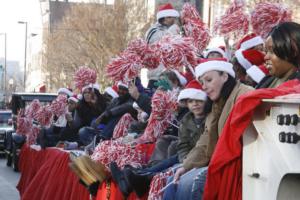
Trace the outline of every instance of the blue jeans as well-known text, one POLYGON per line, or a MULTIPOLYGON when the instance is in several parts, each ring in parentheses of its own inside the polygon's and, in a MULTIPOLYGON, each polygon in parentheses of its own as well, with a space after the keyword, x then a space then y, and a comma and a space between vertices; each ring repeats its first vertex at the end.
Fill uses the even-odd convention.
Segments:
MULTIPOLYGON (((202 176, 199 176, 202 178, 198 178, 198 175, 202 175, 203 173, 201 172, 206 171, 207 171, 207 167, 203 167, 205 168, 192 169, 194 170, 189 171, 180 177, 179 183, 170 185, 164 192, 163 199, 164 200, 183 200, 181 199, 190 200, 201 200, 203 192, 201 194, 201 196, 196 192, 200 193, 199 189, 201 184, 201 186, 203 191, 205 183, 206 177, 205 175, 204 182, 202 176), (197 184, 197 187, 193 186, 197 184)), ((168 183, 169 183, 173 180, 174 176, 173 176, 169 178, 168 183)))
POLYGON ((121 117, 112 117, 107 124, 106 123, 104 127, 102 130, 96 129, 92 127, 84 127, 80 129, 78 133, 80 142, 85 146, 91 143, 96 135, 101 136, 103 136, 100 138, 108 139, 112 138, 114 129, 121 117))
POLYGON ((78 133, 79 135, 79 139, 81 143, 85 146, 91 143, 96 135, 100 134, 100 130, 95 129, 91 127, 84 127, 80 129, 78 133))
POLYGON ((44 132, 46 141, 46 145, 47 147, 51 147, 56 145, 60 138, 59 132, 63 129, 65 128, 61 127, 56 127, 52 126, 46 129, 44 129, 44 132))
POLYGON ((14 142, 19 144, 24 142, 26 140, 26 136, 24 135, 20 135, 16 133, 13 133, 12 135, 12 139, 14 142))
MULTIPOLYGON (((191 199, 191 193, 193 182, 193 178, 197 175, 197 171, 196 170, 193 170, 189 171, 183 175, 182 176, 177 184, 173 184, 168 187, 164 192, 163 196, 163 200, 182 200, 182 199, 186 200, 191 199)), ((174 176, 172 176, 168 179, 168 183, 170 183, 172 181, 173 181, 174 176)))
POLYGON ((204 190, 207 174, 208 167, 205 167, 197 169, 198 174, 197 175, 194 180, 192 187, 192 193, 191 191, 192 200, 201 200, 204 192, 204 190))
POLYGON ((157 164, 151 167, 139 170, 138 173, 141 174, 151 174, 155 175, 157 173, 162 172, 170 167, 171 167, 176 164, 180 162, 178 160, 178 156, 177 154, 161 161, 157 164))
POLYGON ((121 117, 122 116, 117 116, 115 117, 111 117, 108 122, 105 126, 101 133, 101 136, 102 134, 105 138, 109 139, 112 138, 114 129, 117 124, 119 121, 121 117))

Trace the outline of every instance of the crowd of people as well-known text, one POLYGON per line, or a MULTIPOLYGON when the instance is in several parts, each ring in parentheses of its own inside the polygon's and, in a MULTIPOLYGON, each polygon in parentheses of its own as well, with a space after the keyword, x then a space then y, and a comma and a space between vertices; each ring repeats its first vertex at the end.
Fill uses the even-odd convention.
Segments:
MULTIPOLYGON (((162 199, 202 199, 203 195, 210 161, 229 115, 239 97, 250 92, 264 88, 275 88, 288 81, 300 78, 300 25, 294 22, 283 22, 275 26, 265 39, 254 33, 247 34, 238 41, 235 47, 225 46, 218 46, 206 49, 202 55, 198 55, 198 63, 194 69, 182 66, 182 70, 166 69, 161 62, 157 68, 148 71, 149 82, 147 87, 143 88, 139 76, 129 82, 119 82, 101 92, 98 84, 89 84, 81 88, 81 95, 74 95, 72 91, 66 88, 62 88, 57 92, 68 96, 68 111, 65 115, 58 117, 50 127, 42 129, 37 141, 43 147, 57 146, 62 140, 66 150, 84 146, 88 154, 93 154, 96 146, 104 142, 123 138, 122 142, 133 148, 140 143, 152 143, 155 147, 148 162, 137 165, 130 165, 120 166, 117 160, 104 164, 124 196, 128 197, 131 192, 135 192, 137 196, 142 197, 149 192, 153 192, 152 183, 158 175, 168 172, 167 181, 158 192, 162 199), (153 98, 157 91, 172 92, 177 93, 177 108, 173 111, 174 117, 160 135, 147 141, 143 135, 149 124, 152 113, 157 112, 154 107, 153 98), (125 130, 126 134, 115 136, 116 128, 121 125, 125 130), (129 114, 132 119, 126 124, 121 124, 124 116, 129 114)), ((147 31, 145 39, 148 45, 158 41, 165 35, 184 34, 177 20, 180 15, 169 3, 161 7, 157 14, 157 22, 147 31)), ((124 152, 119 152, 121 158, 124 152)), ((157 121, 164 120, 157 117, 157 121)))

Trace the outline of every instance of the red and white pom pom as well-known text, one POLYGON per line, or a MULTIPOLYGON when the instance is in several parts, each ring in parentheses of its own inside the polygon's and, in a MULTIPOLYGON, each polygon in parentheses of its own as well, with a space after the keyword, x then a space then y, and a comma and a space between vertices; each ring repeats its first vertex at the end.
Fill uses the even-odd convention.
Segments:
POLYGON ((194 46, 191 38, 183 37, 176 35, 166 35, 159 41, 158 42, 157 47, 160 57, 161 61, 167 69, 178 69, 183 66, 191 64, 191 66, 195 59, 196 61, 196 49, 194 46))
POLYGON ((166 186, 167 182, 167 181, 169 177, 174 175, 173 170, 169 169, 171 170, 169 170, 165 172, 159 173, 153 177, 152 182, 151 180, 150 188, 148 196, 148 200, 161 200, 163 192, 161 190, 166 186))
POLYGON ((175 117, 174 113, 177 108, 177 98, 178 94, 177 91, 167 91, 157 90, 153 95, 151 104, 152 108, 151 114, 149 118, 147 126, 142 136, 136 139, 136 142, 139 143, 155 142, 165 131, 169 126, 171 121, 173 121, 175 117))
POLYGON ((128 133, 128 128, 129 128, 131 123, 134 121, 133 117, 128 113, 127 113, 123 115, 115 127, 113 133, 113 139, 119 138, 127 135, 128 133))
POLYGON ((142 39, 138 38, 140 39, 136 39, 130 42, 128 46, 124 52, 131 52, 140 56, 142 63, 146 68, 150 69, 154 69, 158 67, 159 63, 159 59, 157 54, 155 51, 155 50, 152 45, 148 45, 146 41, 142 39))
POLYGON ((90 84, 94 84, 96 83, 97 75, 96 71, 92 69, 85 66, 82 66, 76 71, 74 77, 75 87, 79 89, 80 90, 85 86, 90 84))
POLYGON ((245 4, 244 0, 234 0, 230 7, 226 10, 225 14, 215 21, 214 28, 214 32, 228 37, 230 33, 236 33, 236 35, 244 35, 248 32, 249 28, 249 16, 245 13, 244 8, 243 10, 245 4))
POLYGON ((22 115, 18 115, 17 118, 17 128, 16 133, 20 135, 26 135, 31 131, 32 125, 32 119, 29 118, 23 115, 22 117, 22 115))
POLYGON ((111 60, 107 66, 106 71, 107 76, 109 77, 115 82, 121 81, 126 83, 130 81, 136 77, 139 76, 140 71, 143 66, 141 58, 138 54, 131 52, 125 51, 115 58, 111 60))
POLYGON ((139 39, 132 40, 128 45, 125 51, 136 53, 136 54, 141 55, 144 53, 145 49, 147 49, 147 43, 144 39, 138 38, 139 39))
POLYGON ((40 132, 40 128, 37 126, 33 125, 30 132, 28 133, 26 139, 26 143, 30 145, 35 144, 36 144, 36 140, 40 132))
POLYGON ((207 26, 202 20, 197 10, 193 5, 189 3, 185 3, 181 12, 181 18, 183 26, 184 31, 186 36, 192 38, 194 46, 197 48, 199 54, 202 54, 203 50, 205 50, 210 41, 211 35, 210 37, 210 32, 207 26))
POLYGON ((193 39, 193 43, 194 45, 197 49, 199 53, 201 53, 206 49, 208 44, 209 44, 211 37, 209 30, 205 24, 200 20, 199 20, 189 19, 191 20, 187 20, 187 21, 183 26, 185 33, 185 35, 193 39))
POLYGON ((158 67, 160 63, 159 55, 157 51, 156 50, 155 45, 148 45, 146 49, 145 48, 144 53, 145 54, 141 55, 142 62, 144 66, 148 69, 154 69, 158 67))
POLYGON ((114 161, 120 168, 124 168, 125 165, 130 165, 134 167, 139 167, 142 165, 146 164, 146 156, 144 152, 143 152, 139 149, 134 148, 127 144, 124 144, 118 140, 108 140, 102 142, 98 144, 93 153, 91 157, 94 161, 99 162, 103 164, 109 169, 109 164, 114 161))
POLYGON ((58 95, 56 99, 52 101, 51 105, 50 106, 52 113, 58 117, 64 115, 67 111, 67 96, 63 95, 58 95))
POLYGON ((190 3, 185 3, 183 6, 181 13, 181 22, 184 24, 191 20, 201 20, 200 14, 199 13, 195 7, 196 6, 194 6, 190 3))
POLYGON ((41 105, 39 100, 38 99, 34 99, 30 104, 30 105, 26 107, 25 113, 26 117, 31 118, 29 119, 34 119, 36 118, 36 114, 39 109, 40 109, 41 105))
POLYGON ((53 116, 51 108, 49 105, 45 105, 47 106, 42 106, 38 111, 36 115, 36 120, 43 126, 49 126, 51 124, 52 116, 53 116))
POLYGON ((261 3, 257 4, 254 10, 252 11, 251 16, 251 24, 253 28, 253 32, 262 37, 265 38, 267 37, 269 33, 272 29, 274 27, 280 23, 288 21, 291 21, 292 15, 292 11, 282 4, 276 3, 272 3, 264 2, 266 3, 261 3))

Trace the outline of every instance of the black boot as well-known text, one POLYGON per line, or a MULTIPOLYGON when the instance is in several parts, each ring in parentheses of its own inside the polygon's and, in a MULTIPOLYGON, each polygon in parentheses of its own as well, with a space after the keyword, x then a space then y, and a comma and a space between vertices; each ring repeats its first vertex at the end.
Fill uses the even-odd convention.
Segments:
POLYGON ((91 195, 95 197, 97 196, 97 193, 99 185, 100 184, 99 181, 97 181, 88 186, 88 190, 91 195))
POLYGON ((97 181, 91 184, 92 185, 87 185, 80 179, 79 178, 79 183, 81 184, 85 187, 86 187, 90 194, 95 197, 97 196, 97 193, 99 185, 100 184, 99 181, 97 181))
POLYGON ((125 165, 124 167, 124 171, 126 169, 128 169, 138 174, 140 174, 140 171, 144 169, 140 168, 137 168, 130 165, 125 165))
POLYGON ((37 139, 37 143, 41 146, 42 149, 45 149, 47 146, 47 140, 46 136, 45 129, 41 129, 37 139))
POLYGON ((141 198, 142 197, 147 193, 150 187, 150 184, 153 177, 153 175, 140 175, 135 173, 129 169, 125 169, 124 172, 125 177, 126 179, 132 187, 135 192, 137 195, 137 196, 141 198))
POLYGON ((125 197, 128 197, 131 192, 133 191, 131 186, 125 178, 124 175, 123 171, 119 169, 119 168, 115 162, 111 162, 113 163, 110 163, 110 168, 112 176, 112 179, 117 183, 120 190, 125 197))

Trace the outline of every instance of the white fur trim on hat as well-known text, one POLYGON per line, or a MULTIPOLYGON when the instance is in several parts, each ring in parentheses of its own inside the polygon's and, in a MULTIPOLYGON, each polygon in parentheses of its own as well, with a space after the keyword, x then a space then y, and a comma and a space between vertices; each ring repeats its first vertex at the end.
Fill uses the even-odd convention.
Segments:
POLYGON ((260 68, 255 65, 253 65, 253 66, 249 68, 246 72, 251 78, 252 79, 257 83, 258 83, 266 76, 264 72, 262 72, 260 68))
POLYGON ((204 56, 206 59, 209 54, 210 53, 215 52, 219 53, 224 57, 222 58, 226 58, 228 61, 228 59, 224 50, 220 48, 216 47, 212 48, 211 48, 206 51, 204 51, 204 56))
POLYGON ((112 87, 107 87, 105 90, 106 94, 107 93, 114 98, 115 98, 119 97, 118 93, 114 90, 113 91, 112 87))
POLYGON ((82 92, 86 89, 90 88, 99 90, 100 89, 100 85, 98 84, 91 84, 93 83, 89 84, 85 86, 82 88, 82 92))
POLYGON ((73 92, 66 88, 61 88, 57 91, 58 95, 60 93, 64 93, 68 96, 73 96, 73 92))
POLYGON ((140 108, 136 102, 134 102, 132 106, 133 108, 137 110, 140 109, 140 108))
POLYGON ((68 98, 69 101, 73 101, 77 103, 79 102, 79 99, 76 98, 72 96, 68 98))
POLYGON ((187 79, 176 70, 172 70, 176 75, 176 76, 178 79, 181 85, 181 86, 185 86, 187 82, 187 79))
POLYGON ((85 92, 83 91, 89 88, 92 88, 91 84, 87 85, 82 88, 82 92, 85 92))
POLYGON ((195 68, 195 72, 196 76, 197 79, 207 72, 215 70, 216 71, 222 71, 227 73, 234 78, 235 76, 235 72, 234 72, 232 64, 228 62, 224 61, 223 61, 211 60, 213 61, 209 61, 201 63, 195 68))
POLYGON ((122 86, 126 88, 128 88, 128 85, 124 83, 121 81, 120 80, 117 84, 118 88, 120 86, 122 86))
POLYGON ((244 50, 252 48, 255 46, 259 45, 264 43, 264 42, 261 36, 257 36, 253 38, 246 41, 242 43, 241 42, 240 49, 244 49, 244 50))
POLYGON ((95 89, 97 89, 99 92, 100 88, 100 85, 96 83, 94 84, 93 84, 92 88, 95 89))
POLYGON ((246 59, 242 53, 244 50, 242 49, 240 49, 236 51, 235 54, 236 57, 238 61, 243 68, 247 70, 248 69, 253 65, 246 59))
POLYGON ((206 101, 207 97, 206 93, 201 90, 192 88, 186 88, 188 89, 184 89, 180 92, 177 101, 178 99, 178 102, 185 99, 190 99, 201 100, 206 101))
POLYGON ((180 16, 178 11, 174 9, 165 9, 167 10, 162 10, 157 12, 157 20, 158 20, 165 17, 178 17, 180 16))

